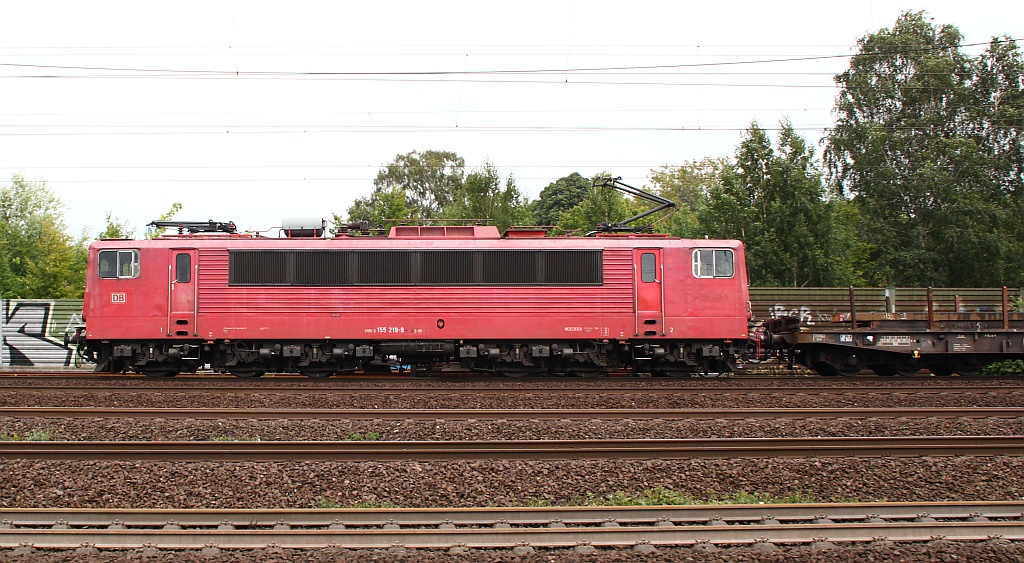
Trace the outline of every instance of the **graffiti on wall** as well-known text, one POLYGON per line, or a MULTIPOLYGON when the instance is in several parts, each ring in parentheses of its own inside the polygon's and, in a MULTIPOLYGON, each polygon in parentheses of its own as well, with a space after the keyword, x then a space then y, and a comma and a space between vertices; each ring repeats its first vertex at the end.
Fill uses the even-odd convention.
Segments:
POLYGON ((2 335, 2 345, 0 351, 0 366, 70 366, 75 363, 74 345, 69 346, 64 344, 64 336, 66 332, 74 332, 75 327, 83 324, 81 316, 81 300, 2 300, 0 324, 0 335, 2 335))
POLYGON ((800 319, 800 324, 805 325, 813 325, 823 323, 829 323, 837 320, 836 315, 842 315, 834 311, 830 312, 817 311, 808 305, 789 306, 785 304, 777 303, 768 309, 768 318, 796 317, 800 319))

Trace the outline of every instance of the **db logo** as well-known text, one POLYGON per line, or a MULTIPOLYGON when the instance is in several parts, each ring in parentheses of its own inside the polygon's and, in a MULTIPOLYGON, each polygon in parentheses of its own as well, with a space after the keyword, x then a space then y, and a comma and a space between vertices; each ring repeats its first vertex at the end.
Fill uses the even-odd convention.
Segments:
POLYGON ((126 293, 120 292, 116 292, 111 294, 111 303, 126 303, 127 299, 126 297, 126 293))

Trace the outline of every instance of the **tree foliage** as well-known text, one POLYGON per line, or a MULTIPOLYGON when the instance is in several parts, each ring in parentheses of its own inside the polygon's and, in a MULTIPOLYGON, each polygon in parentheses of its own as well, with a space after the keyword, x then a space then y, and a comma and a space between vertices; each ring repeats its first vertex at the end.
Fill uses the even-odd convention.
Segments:
POLYGON ((690 161, 678 166, 665 166, 652 171, 650 178, 655 192, 667 199, 676 202, 679 207, 664 222, 656 225, 662 232, 667 232, 674 236, 686 238, 700 237, 704 235, 701 225, 701 215, 705 213, 709 194, 712 189, 720 188, 724 172, 731 164, 728 158, 713 158, 707 157, 699 161, 690 161))
POLYGON ((643 205, 619 191, 606 187, 596 186, 589 188, 584 198, 574 208, 561 212, 556 226, 566 231, 574 231, 578 234, 584 234, 595 230, 599 224, 617 222, 639 214, 643 210, 643 205))
POLYGON ((347 222, 334 213, 333 223, 336 229, 348 222, 367 221, 371 226, 383 228, 395 224, 411 220, 417 218, 417 211, 410 203, 404 190, 392 187, 387 189, 376 190, 368 196, 357 199, 349 209, 347 222))
POLYGON ((859 283, 855 258, 859 246, 854 237, 854 231, 843 223, 854 217, 847 201, 827 197, 822 175, 816 166, 813 149, 794 130, 788 120, 784 120, 774 149, 766 131, 754 123, 744 132, 731 166, 722 167, 720 181, 713 183, 707 194, 707 201, 698 215, 704 234, 713 238, 736 238, 745 242, 749 277, 752 285, 769 286, 839 286, 859 283))
POLYGON ((540 193, 538 199, 531 202, 530 206, 537 225, 553 226, 557 224, 561 213, 573 208, 581 202, 589 192, 591 187, 591 180, 582 176, 576 171, 567 176, 560 178, 549 184, 540 193))
MULTIPOLYGON (((455 193, 461 189, 465 172, 465 160, 454 152, 430 150, 422 152, 414 151, 396 156, 394 160, 379 171, 374 183, 374 192, 389 192, 397 190, 404 193, 407 203, 414 211, 413 215, 417 218, 429 219, 439 215, 451 203, 455 193)), ((351 208, 348 215, 353 215, 351 208)))
POLYGON ((13 175, 10 185, 0 185, 0 298, 77 298, 83 295, 87 254, 84 237, 77 241, 69 235, 63 217, 63 205, 44 183, 27 181, 19 175, 13 175))
POLYGON ((511 225, 522 225, 534 222, 527 203, 515 183, 514 177, 510 176, 503 182, 496 168, 490 162, 485 162, 483 166, 467 175, 461 187, 453 193, 450 203, 443 211, 442 216, 448 219, 477 220, 497 226, 500 231, 505 231, 511 225))
POLYGON ((826 161, 839 187, 852 197, 860 212, 860 238, 871 246, 864 277, 872 285, 931 286, 980 286, 1024 283, 1024 272, 1019 259, 1024 249, 1021 130, 1024 125, 1021 55, 1013 40, 995 39, 981 56, 973 59, 961 51, 961 33, 953 26, 931 24, 923 12, 902 13, 894 26, 860 38, 848 70, 836 77, 840 90, 836 106, 837 122, 827 138, 826 161))
MULTIPOLYGON (((169 210, 157 218, 158 221, 170 221, 182 208, 182 204, 178 202, 174 202, 169 210)), ((147 232, 146 237, 148 239, 155 239, 165 233, 166 229, 167 228, 161 227, 152 228, 147 232)), ((108 224, 109 222, 109 216, 108 218, 108 224)))
POLYGON ((135 228, 130 228, 127 222, 122 221, 113 216, 111 212, 107 212, 106 217, 106 227, 98 236, 99 239, 130 239, 134 238, 135 228))

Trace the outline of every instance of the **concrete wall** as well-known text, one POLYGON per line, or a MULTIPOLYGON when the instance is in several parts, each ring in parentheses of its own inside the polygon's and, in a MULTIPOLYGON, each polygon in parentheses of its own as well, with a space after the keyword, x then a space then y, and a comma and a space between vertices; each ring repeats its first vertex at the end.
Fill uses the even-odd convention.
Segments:
POLYGON ((82 300, 5 300, 0 300, 0 368, 37 366, 50 367, 75 366, 80 364, 74 353, 74 346, 64 346, 64 335, 66 331, 74 332, 74 327, 82 325, 82 300))

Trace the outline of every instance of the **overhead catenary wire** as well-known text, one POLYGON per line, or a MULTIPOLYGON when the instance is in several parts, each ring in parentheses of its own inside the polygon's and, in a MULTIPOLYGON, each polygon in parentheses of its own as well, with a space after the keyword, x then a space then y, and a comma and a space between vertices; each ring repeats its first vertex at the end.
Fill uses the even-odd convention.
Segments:
MULTIPOLYGON (((518 74, 569 74, 616 71, 631 71, 661 69, 672 69, 801 62, 816 60, 851 58, 858 56, 890 56, 894 54, 907 54, 945 50, 944 46, 919 49, 904 49, 878 52, 833 54, 746 60, 648 65, 635 65, 565 68, 461 70, 343 71, 251 71, 196 69, 156 69, 152 68, 56 65, 0 62, 0 67, 7 67, 118 72, 141 74, 163 73, 169 75, 207 75, 228 77, 287 76, 431 76, 456 75, 460 76, 518 74)), ((1004 42, 1016 42, 1017 38, 995 39, 991 41, 962 44, 958 47, 978 46, 1004 42)))

